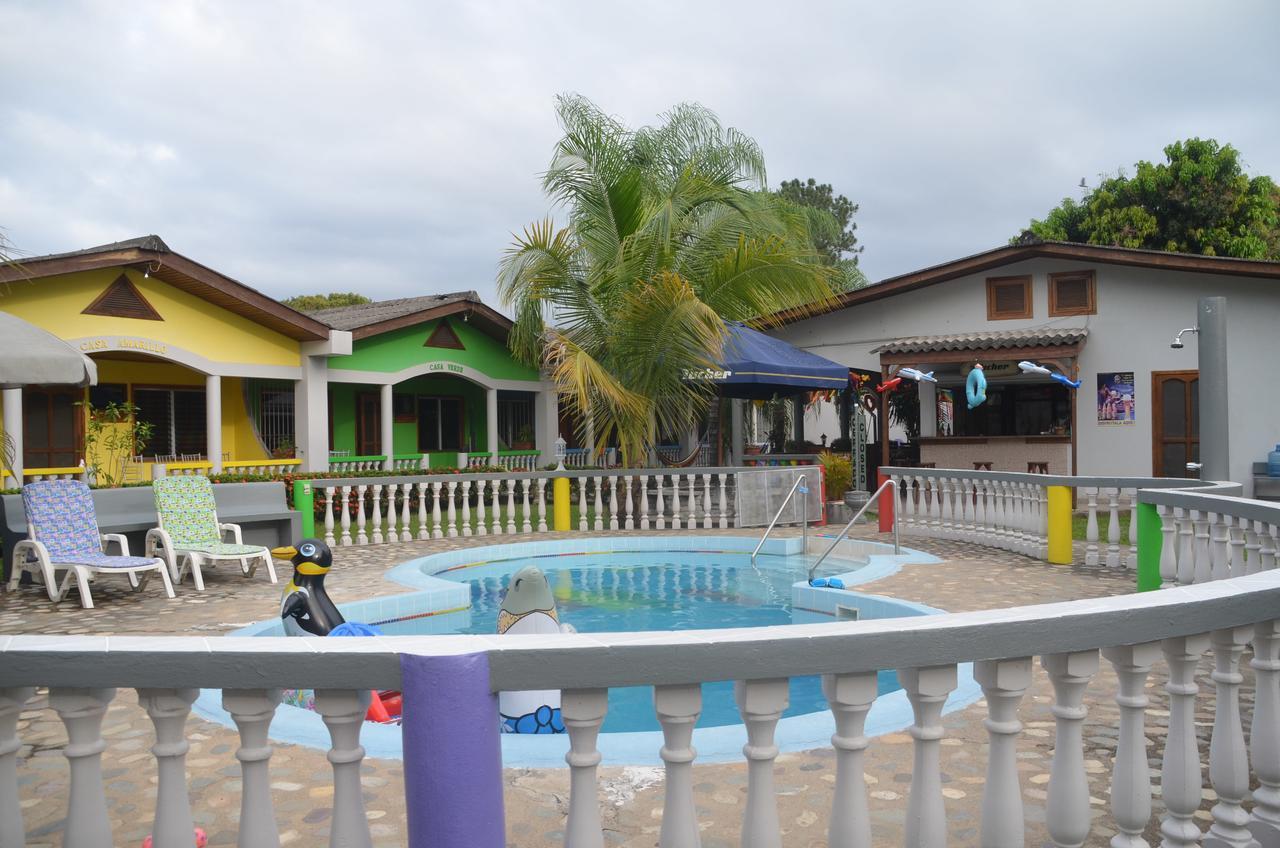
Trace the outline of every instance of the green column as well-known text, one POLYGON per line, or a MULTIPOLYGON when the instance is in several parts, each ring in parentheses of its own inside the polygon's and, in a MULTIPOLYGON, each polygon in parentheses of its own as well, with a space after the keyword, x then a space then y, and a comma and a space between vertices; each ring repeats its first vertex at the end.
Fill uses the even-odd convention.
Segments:
POLYGON ((1162 584, 1160 572, 1160 562, 1163 540, 1161 521, 1155 505, 1146 503, 1139 503, 1137 507, 1137 544, 1138 548, 1137 585, 1138 591, 1146 591, 1160 588, 1162 584))
POLYGON ((293 484, 294 508, 301 513, 302 538, 315 538, 315 530, 314 494, 311 480, 295 480, 293 484))

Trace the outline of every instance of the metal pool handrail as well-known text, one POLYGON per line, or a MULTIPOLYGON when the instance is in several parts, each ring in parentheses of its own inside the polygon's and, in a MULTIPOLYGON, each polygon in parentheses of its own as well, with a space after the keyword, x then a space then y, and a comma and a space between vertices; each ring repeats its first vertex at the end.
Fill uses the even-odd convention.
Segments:
MULTIPOLYGON (((811 584, 818 566, 830 555, 835 548, 845 537, 855 523, 887 488, 893 489, 896 507, 897 489, 896 482, 892 479, 886 479, 855 514, 837 536, 830 546, 814 563, 809 570, 808 580, 811 584)), ((893 516, 894 552, 896 556, 901 553, 896 509, 893 516)))
MULTIPOLYGON (((806 478, 807 474, 800 474, 787 494, 751 555, 751 562, 754 566, 757 555, 789 502, 801 484, 805 484, 804 494, 808 493, 806 478)), ((804 546, 803 550, 807 550, 807 534, 808 528, 807 499, 801 499, 804 546)))

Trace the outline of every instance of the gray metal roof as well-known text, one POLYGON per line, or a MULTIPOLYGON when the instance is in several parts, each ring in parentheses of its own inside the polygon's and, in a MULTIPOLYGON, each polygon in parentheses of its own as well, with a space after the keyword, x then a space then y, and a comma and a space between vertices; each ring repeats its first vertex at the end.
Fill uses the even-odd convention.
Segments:
POLYGON ((434 295, 386 300, 369 303, 307 312, 309 316, 325 323, 338 330, 353 330, 455 303, 466 302, 482 303, 475 290, 434 295))
POLYGON ((1037 328, 1020 330, 979 332, 945 335, 909 337, 897 339, 873 349, 871 353, 919 353, 939 351, 979 351, 1029 347, 1045 347, 1078 344, 1086 339, 1088 331, 1085 327, 1075 328, 1037 328))

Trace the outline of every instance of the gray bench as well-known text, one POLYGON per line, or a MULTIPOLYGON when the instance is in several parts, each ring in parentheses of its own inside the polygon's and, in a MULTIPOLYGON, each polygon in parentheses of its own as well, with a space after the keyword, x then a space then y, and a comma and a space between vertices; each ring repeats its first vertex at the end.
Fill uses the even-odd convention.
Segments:
MULTIPOLYGON (((270 548, 293 544, 301 534, 301 514, 287 508, 285 484, 281 482, 256 482, 252 483, 221 483, 213 486, 220 522, 241 524, 245 544, 260 544, 270 548)), ((99 526, 103 533, 124 533, 127 537, 132 555, 143 555, 146 532, 159 525, 151 486, 115 489, 95 489, 92 493, 99 526)), ((20 494, 0 495, 0 540, 3 544, 3 564, 0 568, 6 581, 14 544, 27 536, 26 516, 20 494)))

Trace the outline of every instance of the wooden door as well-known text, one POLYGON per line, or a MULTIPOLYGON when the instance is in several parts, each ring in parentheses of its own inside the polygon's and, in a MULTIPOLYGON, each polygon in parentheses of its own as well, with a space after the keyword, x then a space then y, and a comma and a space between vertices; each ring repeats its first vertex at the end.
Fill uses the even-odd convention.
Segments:
POLYGON ((379 394, 371 393, 359 393, 356 398, 357 414, 357 429, 356 442, 357 454, 363 456, 372 456, 381 455, 381 399, 379 394))
POLYGON ((75 405, 83 399, 83 389, 30 388, 23 391, 23 464, 25 469, 78 466, 83 455, 83 436, 82 407, 75 405))
POLYGON ((1200 473, 1186 469, 1187 462, 1199 462, 1199 420, 1198 371, 1152 372, 1153 475, 1159 477, 1198 477, 1200 473))

